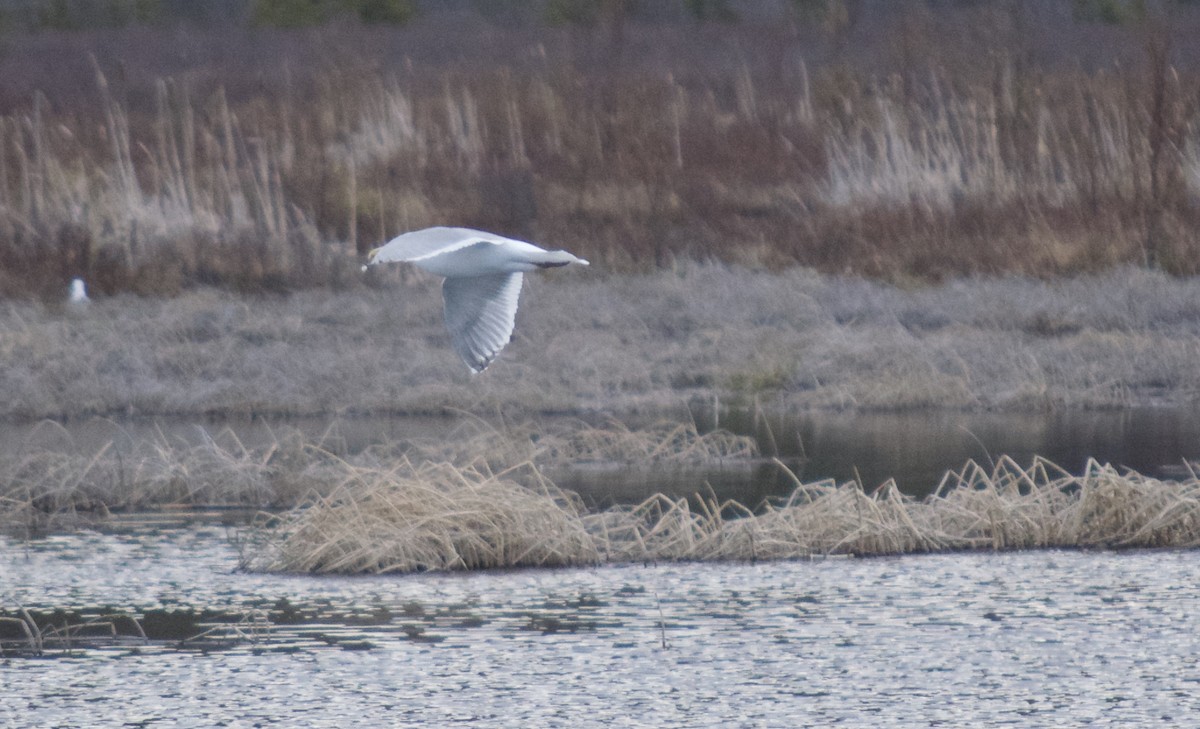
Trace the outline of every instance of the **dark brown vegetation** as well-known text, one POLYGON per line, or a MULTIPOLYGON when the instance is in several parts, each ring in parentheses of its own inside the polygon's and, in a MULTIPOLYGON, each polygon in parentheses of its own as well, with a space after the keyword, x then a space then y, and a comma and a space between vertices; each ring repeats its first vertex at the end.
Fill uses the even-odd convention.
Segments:
POLYGON ((464 11, 428 12, 401 28, 339 23, 288 30, 252 26, 157 26, 44 32, 0 37, 0 296, 57 295, 70 277, 84 276, 95 291, 170 294, 199 283, 257 291, 357 282, 357 254, 404 230, 445 223, 480 226, 572 250, 610 268, 642 270, 690 257, 773 267, 801 264, 829 272, 924 280, 965 273, 1073 274, 1130 262, 1184 274, 1200 270, 1200 56, 1200 8, 1172 1, 1130 16, 1079 13, 1080 2, 931 3, 927 2, 750 3, 735 22, 606 14, 558 25, 464 11))

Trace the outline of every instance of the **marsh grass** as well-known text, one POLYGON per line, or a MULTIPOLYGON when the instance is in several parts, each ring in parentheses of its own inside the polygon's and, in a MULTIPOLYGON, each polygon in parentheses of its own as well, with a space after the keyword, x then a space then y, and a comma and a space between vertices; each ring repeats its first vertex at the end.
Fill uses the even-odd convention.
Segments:
POLYGON ((721 429, 704 433, 699 432, 694 422, 676 423, 666 420, 634 428, 612 418, 596 426, 583 421, 562 422, 549 430, 530 423, 506 424, 498 427, 480 419, 467 419, 445 438, 434 441, 415 440, 373 447, 369 452, 384 456, 398 448, 415 454, 420 459, 472 465, 494 470, 510 468, 521 462, 535 463, 541 468, 550 470, 582 465, 601 464, 616 467, 632 465, 710 467, 727 460, 743 460, 758 457, 758 447, 753 438, 737 435, 721 429))
MULTIPOLYGON (((342 292, 306 291, 283 297, 228 296, 207 288, 168 300, 127 296, 97 299, 84 309, 63 311, 34 302, 0 302, 0 392, 0 418, 22 421, 95 416, 273 417, 497 413, 516 423, 538 413, 673 414, 689 403, 773 410, 854 408, 869 411, 923 408, 1032 410, 1166 405, 1183 406, 1200 399, 1200 370, 1194 366, 1200 345, 1200 281, 1127 266, 1103 274, 1044 281, 1023 277, 957 279, 933 286, 903 287, 800 269, 774 273, 721 265, 683 265, 646 275, 569 274, 529 277, 513 341, 484 376, 470 378, 448 343, 436 286, 427 281, 342 292)), ((510 443, 496 438, 500 451, 520 446, 528 458, 554 444, 510 443)), ((582 433, 566 450, 588 459, 582 433)), ((615 448, 620 434, 605 434, 615 448)))
MULTIPOLYGON (((658 424, 639 430, 614 421, 600 427, 573 420, 545 430, 524 424, 494 427, 480 420, 468 420, 447 438, 403 440, 373 445, 361 453, 348 455, 334 427, 316 440, 288 427, 278 430, 262 445, 247 447, 230 428, 212 434, 198 428, 199 440, 163 436, 107 442, 92 452, 80 452, 63 431, 68 447, 47 438, 51 445, 22 448, 0 461, 0 529, 35 532, 106 522, 113 514, 241 509, 278 510, 315 502, 324 504, 349 503, 401 473, 408 487, 371 503, 382 510, 388 502, 403 512, 398 496, 424 484, 424 497, 443 489, 454 492, 445 503, 464 502, 469 494, 476 494, 475 508, 482 515, 489 499, 500 502, 519 485, 568 501, 542 474, 542 470, 562 469, 582 459, 620 465, 635 463, 707 466, 725 459, 741 459, 757 454, 752 439, 719 430, 702 434, 692 425, 658 424)), ((57 424, 47 423, 44 428, 62 430, 57 424)))
POLYGON ((89 454, 59 447, 32 448, 1 458, 0 527, 10 531, 37 532, 105 522, 112 513, 243 508, 282 508, 293 504, 310 491, 325 490, 336 476, 330 473, 329 463, 336 461, 329 453, 294 431, 284 433, 267 446, 254 449, 245 448, 232 431, 223 429, 213 437, 204 432, 201 443, 193 444, 160 436, 121 445, 110 441, 89 454))
POLYGON ((947 473, 935 495, 919 501, 900 493, 891 480, 869 493, 858 483, 799 483, 788 498, 753 510, 735 501, 720 502, 702 495, 678 500, 657 494, 639 504, 595 513, 582 513, 578 501, 543 481, 534 489, 492 475, 442 464, 432 469, 414 469, 407 462, 401 471, 360 479, 332 499, 309 503, 287 514, 260 533, 258 547, 244 556, 243 567, 265 571, 380 572, 588 564, 600 562, 708 561, 790 559, 835 555, 866 556, 948 551, 1053 548, 1188 548, 1200 546, 1200 480, 1162 481, 1090 461, 1078 477, 1040 458, 1026 469, 1004 457, 989 469, 970 461, 961 471, 947 473))
POLYGON ((243 560, 247 566, 258 564, 267 569, 307 572, 401 572, 590 564, 600 560, 580 518, 583 510, 577 497, 538 477, 531 463, 517 468, 532 473, 534 484, 521 485, 511 478, 512 471, 497 474, 441 463, 414 464, 404 460, 383 471, 372 469, 352 469, 333 492, 304 504, 283 519, 287 526, 272 528, 273 534, 243 560))
POLYGON ((745 440, 720 431, 699 435, 692 426, 657 425, 640 430, 612 422, 601 427, 572 422, 542 433, 528 426, 495 427, 468 420, 469 426, 445 439, 454 446, 413 441, 378 445, 356 454, 346 454, 335 437, 315 441, 287 431, 265 445, 247 449, 228 431, 188 444, 160 437, 119 449, 112 442, 85 456, 35 448, 0 461, 0 529, 17 534, 111 523, 110 515, 159 510, 249 508, 264 512, 239 539, 244 569, 326 573, 402 572, 580 565, 608 562, 794 559, 830 555, 876 555, 983 549, 1080 548, 1187 548, 1200 546, 1200 479, 1158 480, 1091 461, 1076 476, 1041 458, 1024 468, 1005 456, 989 467, 973 462, 946 474, 932 495, 920 501, 901 493, 891 480, 869 491, 861 483, 802 482, 793 475, 794 489, 787 497, 755 506, 722 499, 703 489, 687 499, 656 494, 639 503, 592 512, 576 494, 555 486, 552 473, 584 462, 607 462, 623 467, 707 466, 754 457, 755 452, 745 440))

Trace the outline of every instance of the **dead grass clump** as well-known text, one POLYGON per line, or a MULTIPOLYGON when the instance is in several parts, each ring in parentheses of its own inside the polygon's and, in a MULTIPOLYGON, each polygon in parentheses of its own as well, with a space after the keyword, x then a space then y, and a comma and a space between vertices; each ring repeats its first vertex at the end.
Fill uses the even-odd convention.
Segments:
POLYGON ((1025 469, 1005 456, 988 469, 974 462, 947 473, 933 495, 920 501, 901 493, 891 480, 869 493, 859 483, 799 482, 788 497, 755 510, 711 495, 680 499, 657 494, 638 504, 589 513, 576 494, 559 488, 545 475, 548 469, 595 459, 631 465, 713 464, 715 459, 753 455, 753 448, 730 434, 699 435, 693 426, 657 426, 641 431, 617 424, 597 427, 576 424, 543 434, 531 428, 490 428, 477 423, 473 431, 425 447, 397 444, 343 457, 344 444, 309 439, 297 432, 285 432, 262 447, 248 448, 228 431, 190 443, 160 437, 119 447, 111 442, 87 456, 37 448, 0 460, 0 529, 35 531, 103 520, 112 511, 232 507, 292 510, 263 519, 246 544, 242 566, 255 570, 345 573, 401 572, 590 564, 603 561, 791 559, 823 555, 878 555, 944 551, 1049 548, 1187 548, 1200 546, 1200 477, 1167 482, 1090 461, 1078 476, 1040 458, 1025 469))
POLYGON ((360 471, 330 498, 319 499, 292 512, 264 535, 265 547, 244 561, 252 569, 323 572, 379 572, 673 560, 703 561, 789 559, 831 555, 869 556, 943 551, 1049 548, 1184 548, 1200 546, 1200 480, 1160 481, 1092 462, 1079 477, 1039 458, 1027 469, 1004 457, 990 471, 970 462, 960 472, 949 472, 937 493, 921 502, 900 493, 891 480, 869 494, 858 483, 799 483, 787 499, 754 512, 736 502, 706 498, 672 499, 658 493, 639 504, 583 515, 578 501, 542 479, 534 490, 490 473, 445 465, 403 466, 392 472, 360 471))
POLYGON ((693 421, 680 424, 667 421, 661 421, 645 428, 632 429, 616 421, 611 421, 600 427, 582 427, 552 435, 541 447, 542 457, 554 464, 589 462, 612 462, 669 465, 706 465, 729 459, 742 459, 758 456, 758 448, 753 438, 737 435, 721 429, 701 434, 693 421))
POLYGON ((483 569, 505 567, 545 567, 596 563, 600 557, 582 522, 579 499, 543 480, 534 488, 518 484, 507 475, 428 462, 417 465, 404 460, 390 470, 350 469, 343 483, 326 496, 315 496, 311 502, 285 516, 261 547, 244 560, 244 567, 263 570, 326 573, 372 573, 483 569))
POLYGON ((1184 481, 1163 481, 1089 461, 1081 476, 1070 475, 1057 466, 1039 458, 1026 470, 1004 457, 990 472, 971 462, 962 472, 949 474, 922 514, 923 525, 949 536, 948 547, 965 549, 976 548, 1011 549, 1050 547, 1107 548, 1160 547, 1192 547, 1200 545, 1200 482, 1194 476, 1184 481))
POLYGON ((444 439, 382 443, 344 460, 345 443, 309 438, 298 430, 280 429, 263 445, 248 447, 228 428, 213 435, 199 429, 199 439, 169 438, 163 434, 132 442, 109 441, 93 452, 61 447, 34 447, 0 459, 0 529, 35 530, 66 528, 105 519, 110 513, 170 509, 239 508, 285 509, 344 489, 348 471, 361 481, 367 473, 391 474, 399 463, 452 463, 463 472, 507 473, 506 479, 540 491, 546 487, 538 469, 557 469, 585 461, 629 465, 702 465, 756 454, 752 439, 722 431, 700 434, 693 424, 676 426, 661 423, 642 431, 613 421, 601 427, 575 421, 544 430, 530 424, 496 427, 479 420, 469 420, 444 439))

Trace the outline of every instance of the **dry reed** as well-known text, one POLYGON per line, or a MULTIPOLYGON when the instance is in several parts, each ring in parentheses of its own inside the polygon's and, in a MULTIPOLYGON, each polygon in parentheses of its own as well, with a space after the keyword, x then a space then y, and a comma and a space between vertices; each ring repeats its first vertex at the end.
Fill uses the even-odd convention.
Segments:
POLYGON ((743 459, 757 457, 758 449, 754 439, 722 430, 700 433, 694 422, 680 423, 665 421, 634 428, 611 418, 598 427, 581 421, 564 422, 548 429, 531 424, 508 424, 498 428, 480 419, 467 419, 447 437, 434 441, 418 440, 380 446, 373 449, 383 456, 397 448, 413 451, 420 459, 481 466, 493 470, 509 468, 524 462, 533 462, 545 470, 582 464, 710 466, 728 459, 743 459))
POLYGON ((311 32, 282 31, 260 36, 197 28, 196 66, 180 67, 172 30, 109 30, 58 39, 16 38, 10 60, 0 59, 0 75, 21 80, 21 94, 0 95, 0 296, 59 295, 67 279, 83 275, 100 292, 174 293, 195 283, 268 291, 358 281, 352 256, 405 229, 450 221, 489 227, 569 248, 609 267, 646 269, 693 257, 772 266, 797 264, 904 279, 998 270, 1043 275, 1134 263, 1196 273, 1197 111, 1196 60, 1181 51, 1200 23, 1200 13, 1177 8, 1171 22, 1106 32, 1103 60, 1083 57, 1096 40, 1095 27, 1045 3, 1017 4, 1010 12, 897 3, 857 29, 801 32, 791 15, 738 26, 630 22, 614 47, 562 29, 495 27, 482 17, 430 15, 393 33, 343 26, 322 29, 316 50, 311 32), (1055 24, 1053 42, 1035 50, 1027 25, 1055 24), (313 58, 278 66, 262 59, 313 58), (447 61, 445 48, 460 49, 459 61, 447 61), (737 48, 732 56, 695 48, 737 48), (248 60, 245 47, 268 47, 248 60))
POLYGON ((1040 458, 1024 468, 1005 456, 989 469, 973 462, 946 475, 933 495, 920 501, 901 493, 890 480, 869 493, 858 483, 796 482, 789 497, 754 508, 708 495, 674 499, 657 493, 639 504, 590 513, 574 493, 558 488, 547 474, 585 459, 617 459, 625 465, 714 464, 714 456, 744 458, 754 453, 742 440, 724 433, 697 435, 693 428, 660 425, 641 431, 614 423, 602 428, 576 423, 542 435, 527 427, 493 428, 479 424, 446 440, 452 447, 415 443, 375 446, 360 454, 341 456, 335 443, 318 443, 289 432, 262 446, 248 449, 227 432, 192 445, 158 438, 123 450, 109 443, 88 457, 36 450, 0 461, 0 528, 29 532, 103 521, 110 512, 230 506, 271 509, 243 541, 243 566, 254 570, 347 573, 558 566, 630 561, 791 559, 827 555, 874 555, 978 549, 1200 547, 1200 480, 1194 474, 1179 481, 1159 480, 1092 461, 1076 476, 1040 458))
POLYGON ((756 454, 752 440, 720 430, 700 435, 692 424, 676 426, 663 423, 637 430, 614 421, 599 427, 572 420, 544 430, 528 425, 493 427, 480 420, 469 420, 448 436, 437 440, 395 441, 374 445, 362 453, 342 458, 343 445, 334 438, 310 439, 294 429, 279 429, 265 444, 248 448, 230 428, 211 435, 199 429, 199 443, 163 435, 119 444, 109 441, 90 453, 62 447, 31 447, 0 459, 0 529, 40 531, 104 520, 110 513, 158 510, 249 509, 284 509, 316 499, 342 502, 364 492, 361 483, 408 467, 410 485, 449 471, 413 471, 414 467, 449 463, 480 492, 497 496, 512 483, 513 474, 523 474, 522 484, 548 489, 539 470, 561 468, 584 458, 612 463, 709 464, 723 458, 742 458, 756 454), (505 479, 482 478, 493 471, 508 474, 505 479))
POLYGON ((285 432, 266 446, 248 449, 231 430, 222 430, 213 437, 202 431, 201 443, 190 443, 162 436, 135 441, 123 448, 109 441, 90 454, 62 448, 32 448, 0 458, 0 529, 42 531, 104 521, 110 513, 155 510, 254 508, 282 508, 293 505, 308 492, 328 490, 336 477, 329 464, 335 460, 318 445, 308 441, 298 431, 285 432))
POLYGON ((309 572, 401 572, 588 564, 600 559, 581 519, 582 508, 577 498, 540 478, 535 486, 520 485, 503 474, 428 462, 416 465, 404 460, 385 470, 350 468, 345 480, 327 496, 318 497, 284 517, 286 527, 272 529, 269 535, 246 560, 246 566, 275 570, 309 572))
POLYGON ((787 499, 754 512, 736 501, 717 502, 711 498, 672 499, 658 493, 637 505, 584 514, 577 503, 542 479, 536 489, 443 464, 425 472, 405 464, 401 474, 373 472, 371 480, 356 479, 353 488, 293 511, 259 535, 260 547, 245 556, 243 567, 267 571, 376 572, 673 560, 764 560, 836 555, 864 556, 979 549, 1200 547, 1200 480, 1162 481, 1092 462, 1077 477, 1039 458, 1027 469, 1004 457, 990 470, 973 463, 946 475, 937 493, 920 502, 900 493, 890 480, 869 494, 858 483, 799 483, 787 499))

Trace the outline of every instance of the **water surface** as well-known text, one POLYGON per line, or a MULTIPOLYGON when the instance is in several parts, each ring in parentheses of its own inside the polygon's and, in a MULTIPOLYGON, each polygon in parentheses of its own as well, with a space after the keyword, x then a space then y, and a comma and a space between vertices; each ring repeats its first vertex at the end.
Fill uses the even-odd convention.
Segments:
POLYGON ((727 726, 976 726, 1183 725, 1200 713, 1200 564, 1193 552, 1030 552, 756 564, 674 564, 393 577, 318 578, 234 573, 237 553, 220 528, 196 527, 145 532, 58 536, 25 542, 0 537, 0 608, 257 614, 269 627, 250 640, 211 650, 184 649, 172 643, 84 648, 43 658, 0 658, 0 726, 444 726, 458 723, 496 727, 727 726))

